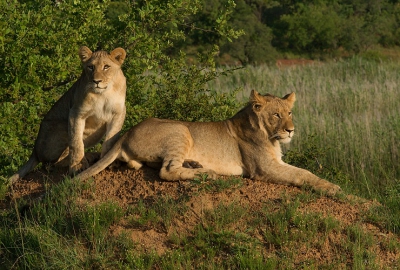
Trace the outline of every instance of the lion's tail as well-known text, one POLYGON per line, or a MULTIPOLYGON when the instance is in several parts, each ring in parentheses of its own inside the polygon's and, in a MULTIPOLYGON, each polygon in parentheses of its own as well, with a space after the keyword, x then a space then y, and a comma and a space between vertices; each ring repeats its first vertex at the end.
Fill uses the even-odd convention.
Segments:
POLYGON ((17 173, 16 173, 8 179, 8 184, 11 184, 17 181, 23 177, 31 171, 38 165, 39 161, 34 151, 33 152, 28 161, 19 169, 17 173))
POLYGON ((113 161, 117 159, 121 151, 122 139, 121 137, 106 154, 98 161, 90 167, 82 172, 75 177, 82 180, 84 180, 99 173, 112 163, 113 161))

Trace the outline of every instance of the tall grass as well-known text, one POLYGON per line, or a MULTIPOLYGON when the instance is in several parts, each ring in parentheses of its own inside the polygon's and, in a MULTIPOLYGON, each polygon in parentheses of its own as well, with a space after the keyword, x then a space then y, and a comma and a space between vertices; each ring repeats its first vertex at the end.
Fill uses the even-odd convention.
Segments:
POLYGON ((225 91, 242 87, 243 91, 238 94, 240 98, 247 99, 251 89, 255 89, 262 93, 269 93, 282 96, 295 91, 297 99, 294 110, 294 118, 296 130, 294 139, 291 144, 291 149, 304 150, 311 135, 318 149, 323 149, 325 153, 324 157, 317 161, 324 167, 335 168, 349 175, 350 181, 343 181, 339 183, 345 190, 367 197, 383 196, 394 189, 398 192, 400 188, 399 143, 397 138, 400 134, 400 101, 399 97, 400 81, 400 64, 393 62, 386 62, 368 61, 358 58, 343 61, 326 63, 318 63, 313 65, 280 69, 276 67, 265 66, 257 67, 247 67, 228 76, 221 77, 209 83, 210 88, 225 91))

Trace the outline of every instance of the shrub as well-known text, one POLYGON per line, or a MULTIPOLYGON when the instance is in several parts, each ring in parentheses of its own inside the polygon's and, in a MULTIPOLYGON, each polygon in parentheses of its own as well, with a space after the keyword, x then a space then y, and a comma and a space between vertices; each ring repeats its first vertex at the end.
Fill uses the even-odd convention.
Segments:
MULTIPOLYGON (((175 45, 185 39, 185 33, 179 28, 191 16, 197 12, 201 4, 199 0, 187 1, 172 0, 168 1, 58 1, 46 0, 38 2, 11 0, 0 2, 0 17, 2 34, 0 40, 0 132, 1 165, 0 174, 3 180, 26 161, 32 148, 41 119, 55 101, 67 90, 80 74, 81 70, 77 53, 80 46, 85 45, 92 49, 101 48, 109 51, 116 47, 124 47, 128 55, 123 67, 128 83, 126 129, 149 116, 165 117, 184 120, 212 120, 231 115, 236 108, 235 94, 223 94, 209 91, 203 84, 223 73, 215 69, 214 57, 218 47, 214 46, 197 56, 196 65, 187 64, 185 54, 179 51, 177 57, 170 54, 175 45)), ((224 19, 235 4, 231 0, 211 27, 220 33, 221 37, 232 38, 238 36, 239 32, 232 30, 224 19)))

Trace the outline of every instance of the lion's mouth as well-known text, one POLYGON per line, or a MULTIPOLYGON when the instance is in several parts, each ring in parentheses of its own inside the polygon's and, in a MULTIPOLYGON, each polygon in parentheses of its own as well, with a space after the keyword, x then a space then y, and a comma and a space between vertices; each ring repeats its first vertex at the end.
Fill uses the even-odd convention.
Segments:
POLYGON ((273 135, 269 137, 269 139, 273 139, 280 140, 281 138, 281 136, 280 135, 276 133, 276 134, 273 135))
POLYGON ((95 92, 103 91, 103 90, 107 89, 107 86, 103 86, 97 85, 95 84, 93 89, 94 89, 95 92))
POLYGON ((289 136, 283 137, 279 134, 277 133, 269 137, 269 139, 275 139, 281 141, 292 140, 290 139, 294 136, 291 134, 287 135, 289 136))
POLYGON ((95 93, 100 93, 104 92, 107 88, 107 86, 103 87, 98 86, 94 86, 92 91, 95 93))

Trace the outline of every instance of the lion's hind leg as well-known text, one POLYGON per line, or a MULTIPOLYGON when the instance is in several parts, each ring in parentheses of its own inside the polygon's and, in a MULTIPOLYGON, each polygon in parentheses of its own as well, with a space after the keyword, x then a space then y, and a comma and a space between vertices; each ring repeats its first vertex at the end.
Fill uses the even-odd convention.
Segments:
POLYGON ((163 166, 160 171, 160 178, 168 181, 191 180, 193 180, 196 176, 200 175, 204 175, 204 174, 208 176, 208 178, 215 179, 217 178, 217 174, 213 170, 202 168, 191 168, 183 167, 184 161, 185 160, 181 159, 177 160, 164 160, 163 166))
POLYGON ((185 168, 189 168, 194 169, 199 168, 203 168, 203 166, 198 162, 194 160, 188 159, 186 161, 185 159, 182 165, 185 168))
POLYGON ((141 168, 143 165, 143 163, 132 159, 133 160, 129 160, 127 163, 128 168, 137 170, 141 168))
POLYGON ((166 180, 170 181, 189 180, 193 180, 197 175, 202 174, 207 174, 209 178, 215 179, 217 175, 213 170, 203 168, 200 162, 190 159, 188 159, 188 155, 193 145, 193 139, 188 129, 185 127, 178 133, 176 133, 169 137, 171 138, 165 146, 164 152, 166 154, 163 158, 162 166, 160 172, 160 178, 166 180))
POLYGON ((128 163, 127 164, 128 168, 136 170, 140 169, 143 165, 144 164, 140 161, 135 159, 136 158, 132 155, 131 155, 122 149, 121 150, 120 154, 117 160, 128 163))

